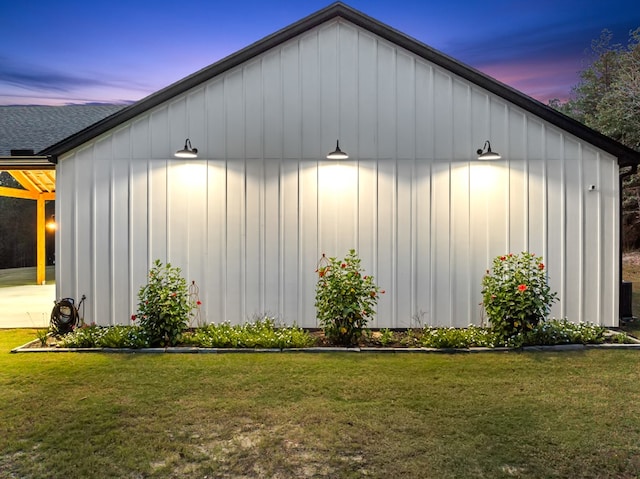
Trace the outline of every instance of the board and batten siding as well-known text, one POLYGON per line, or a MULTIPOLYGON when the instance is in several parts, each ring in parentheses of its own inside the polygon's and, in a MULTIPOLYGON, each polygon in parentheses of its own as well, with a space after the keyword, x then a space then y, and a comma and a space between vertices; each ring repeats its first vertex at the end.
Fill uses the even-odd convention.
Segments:
POLYGON ((544 256, 551 285, 559 297, 551 315, 606 325, 618 323, 618 166, 615 158, 494 95, 342 19, 335 19, 220 75, 64 155, 58 164, 57 296, 87 297, 85 319, 102 325, 127 323, 136 309, 138 293, 155 258, 182 268, 186 280, 200 287, 201 315, 206 322, 242 323, 256 314, 269 313, 290 324, 317 327, 314 305, 317 263, 322 254, 341 257, 355 247, 365 269, 387 293, 381 297, 373 327, 405 327, 421 325, 462 326, 482 323, 481 280, 495 255, 526 250, 544 256), (474 152, 488 139, 503 159, 480 163, 474 152), (189 136, 200 157, 189 161, 172 157, 189 136), (338 139, 351 158, 337 162, 324 159, 338 139))

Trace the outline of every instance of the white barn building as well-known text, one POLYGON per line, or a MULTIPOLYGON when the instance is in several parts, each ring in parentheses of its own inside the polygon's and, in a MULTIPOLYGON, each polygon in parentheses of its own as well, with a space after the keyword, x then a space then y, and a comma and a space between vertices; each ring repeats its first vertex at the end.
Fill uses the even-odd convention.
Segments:
POLYGON ((127 323, 136 309, 138 293, 155 258, 182 268, 186 281, 198 284, 205 321, 241 323, 254 314, 269 313, 304 327, 317 327, 314 305, 317 262, 321 255, 342 256, 355 247, 366 270, 385 291, 372 327, 408 327, 415 324, 457 326, 482 323, 481 281, 494 256, 525 250, 544 256, 551 284, 559 297, 550 314, 610 326, 618 324, 620 279, 620 172, 639 164, 640 155, 507 86, 343 4, 336 3, 164 89, 41 152, 57 161, 56 218, 58 222, 56 278, 58 297, 87 297, 85 319, 102 325, 127 323), (488 139, 501 160, 480 161, 476 152, 488 139), (186 137, 198 151, 197 159, 175 158, 174 153, 184 145, 186 137), (328 160, 325 155, 335 148, 337 138, 348 160, 328 160))

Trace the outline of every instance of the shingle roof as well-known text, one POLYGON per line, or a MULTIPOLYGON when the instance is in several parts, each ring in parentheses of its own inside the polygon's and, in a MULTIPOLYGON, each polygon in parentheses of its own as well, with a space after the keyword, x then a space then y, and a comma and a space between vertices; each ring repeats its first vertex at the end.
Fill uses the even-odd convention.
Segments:
POLYGON ((31 149, 38 152, 76 133, 124 108, 126 105, 103 104, 97 105, 89 104, 87 105, 48 106, 0 106, 0 156, 9 156, 12 149, 31 149))
POLYGON ((340 2, 336 2, 321 10, 181 80, 133 104, 119 112, 41 151, 41 154, 54 156, 54 162, 58 156, 65 153, 139 115, 263 53, 336 17, 340 17, 389 41, 469 81, 568 132, 617 157, 620 166, 640 165, 640 153, 635 151, 571 118, 566 116, 517 90, 410 37, 340 2))

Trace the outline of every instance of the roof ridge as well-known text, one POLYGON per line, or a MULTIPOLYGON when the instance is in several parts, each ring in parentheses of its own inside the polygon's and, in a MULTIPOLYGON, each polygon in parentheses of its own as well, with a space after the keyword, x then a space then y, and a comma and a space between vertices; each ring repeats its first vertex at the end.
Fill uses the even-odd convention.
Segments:
POLYGON ((110 116, 41 151, 40 154, 58 156, 135 117, 257 56, 330 20, 340 17, 445 69, 516 105, 525 110, 617 157, 620 165, 625 166, 640 164, 640 153, 600 133, 478 70, 459 61, 341 2, 337 1, 322 9, 305 17, 190 75, 154 93, 110 116))

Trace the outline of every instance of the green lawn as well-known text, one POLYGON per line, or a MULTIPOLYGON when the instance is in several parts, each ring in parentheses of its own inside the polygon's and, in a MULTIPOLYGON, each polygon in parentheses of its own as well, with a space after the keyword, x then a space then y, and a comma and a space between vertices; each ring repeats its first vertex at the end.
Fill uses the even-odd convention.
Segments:
POLYGON ((579 352, 459 354, 316 354, 308 353, 189 355, 100 354, 89 353, 9 354, 10 349, 36 337, 33 330, 0 330, 0 478, 172 478, 176 477, 271 478, 503 478, 638 477, 640 473, 640 352, 590 350, 579 352))

